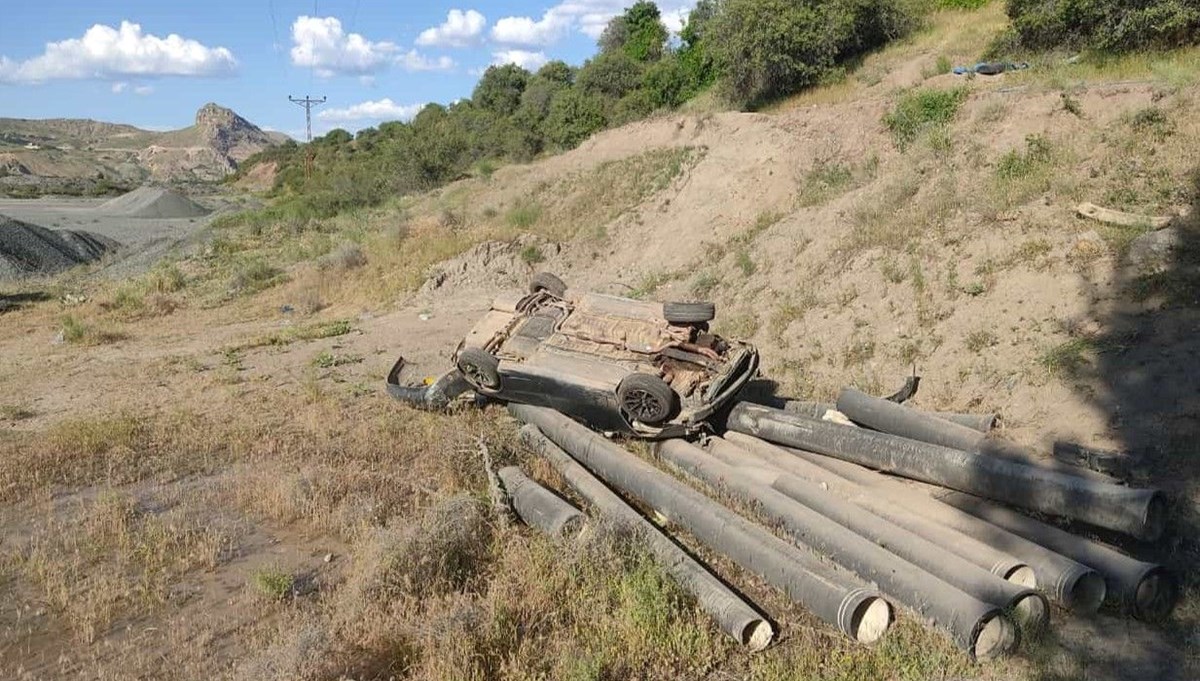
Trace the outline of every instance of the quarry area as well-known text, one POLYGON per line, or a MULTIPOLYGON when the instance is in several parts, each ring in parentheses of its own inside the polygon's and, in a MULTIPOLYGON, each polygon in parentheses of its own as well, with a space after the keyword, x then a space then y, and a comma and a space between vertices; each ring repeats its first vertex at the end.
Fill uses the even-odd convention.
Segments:
MULTIPOLYGON (((700 101, 592 135, 571 151, 473 172, 441 187, 326 216, 262 211, 279 166, 268 157, 218 185, 193 185, 206 170, 170 184, 167 171, 139 170, 127 193, 0 200, 0 678, 457 679, 1103 679, 1193 679, 1200 676, 1200 466, 1200 162, 1200 54, 1194 48, 1094 63, 1064 55, 995 77, 955 75, 945 64, 971 64, 1007 21, 998 2, 978 10, 938 12, 928 28, 869 54, 842 79, 743 113, 700 101), (502 292, 522 292, 536 272, 555 272, 574 289, 642 301, 713 301, 712 332, 757 346, 761 376, 704 441, 606 438, 544 408, 463 399, 448 409, 425 409, 390 400, 385 382, 398 355, 413 386, 454 368, 456 348, 502 292), (913 449, 916 463, 855 466, 795 433, 828 428, 913 449), (913 472, 949 449, 988 461, 982 438, 1012 449, 951 483, 913 472), (980 584, 988 595, 934 605, 928 573, 950 565, 952 592, 980 584), (941 414, 984 415, 987 427, 925 420, 905 431, 874 413, 905 419, 941 414), (1134 496, 1149 509, 1136 519, 1098 521, 1088 511, 1100 497, 1128 512, 1134 496), (741 527, 758 548, 740 560, 711 527, 741 527), (999 474, 1053 482, 1000 495, 999 474), (921 388, 902 405, 884 400, 916 372, 921 388), (495 487, 506 487, 516 512, 493 509, 495 487), (762 545, 796 577, 762 567, 762 545), (836 495, 838 508, 799 512, 836 495), (728 592, 725 613, 704 599, 728 592), (897 533, 871 535, 859 521, 897 533)), ((246 139, 211 134, 235 165, 249 157, 246 139)))

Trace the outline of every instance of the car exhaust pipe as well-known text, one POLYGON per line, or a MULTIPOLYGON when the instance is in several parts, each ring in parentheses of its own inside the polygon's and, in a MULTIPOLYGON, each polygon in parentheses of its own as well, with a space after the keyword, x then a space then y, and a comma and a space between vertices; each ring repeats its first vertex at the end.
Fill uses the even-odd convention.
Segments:
POLYGON ((880 594, 847 573, 837 571, 813 555, 783 541, 764 528, 742 517, 634 455, 559 413, 549 409, 510 403, 509 410, 517 418, 538 427, 544 435, 613 487, 635 497, 691 532, 696 538, 782 591, 826 622, 857 641, 867 643, 875 642, 887 631, 892 619, 891 607, 880 594))
POLYGON ((1161 535, 1165 523, 1166 499, 1160 491, 1152 489, 1135 489, 1035 468, 1018 463, 908 439, 893 435, 834 424, 748 403, 742 402, 735 405, 728 419, 728 428, 783 445, 800 448, 960 491, 969 492, 1049 514, 1076 519, 1098 526, 1123 532, 1144 540, 1154 540, 1161 535))
POLYGON ((555 540, 572 539, 579 535, 584 526, 587 517, 568 502, 528 477, 518 467, 510 466, 499 469, 497 473, 516 513, 526 525, 537 528, 555 540))
MULTIPOLYGON (((928 412, 909 407, 900 407, 908 411, 938 419, 982 433, 987 433, 993 430, 998 422, 999 418, 997 414, 973 414, 946 412, 928 412)), ((829 410, 842 411, 837 404, 821 402, 788 400, 783 403, 781 408, 785 411, 812 418, 821 419, 829 410)))
POLYGON ((962 533, 901 508, 851 480, 799 458, 779 447, 753 437, 730 431, 725 438, 710 438, 706 443, 708 451, 728 465, 745 466, 751 460, 817 484, 823 485, 853 502, 936 545, 941 549, 968 561, 980 568, 1020 586, 1033 588, 1037 587, 1036 575, 1031 567, 1013 556, 962 533))
POLYGON ((950 492, 939 498, 946 503, 1071 558, 1096 570, 1103 575, 1107 586, 1108 601, 1124 612, 1144 621, 1160 621, 1168 617, 1177 603, 1179 587, 1175 578, 1164 566, 1140 561, 1105 546, 976 497, 956 492, 950 492))
POLYGON ((525 425, 520 430, 521 440, 550 463, 565 481, 605 517, 615 523, 629 527, 645 540, 649 549, 658 561, 680 586, 694 597, 701 608, 714 618, 721 630, 752 651, 764 650, 774 639, 774 630, 767 618, 652 524, 545 436, 533 425, 525 425))
POLYGON ((1005 653, 1017 644, 1017 631, 1002 615, 1002 608, 1012 608, 1028 615, 1030 624, 1041 627, 1049 611, 1043 597, 1032 589, 1022 588, 951 555, 851 503, 794 476, 763 468, 746 469, 728 466, 697 447, 682 440, 670 440, 657 445, 661 458, 685 473, 756 508, 773 523, 777 523, 800 544, 850 570, 950 635, 957 645, 974 658, 986 659, 1005 653))
POLYGON ((797 449, 787 448, 788 453, 859 484, 877 494, 885 503, 890 503, 1012 555, 1032 567, 1039 588, 1055 602, 1076 613, 1089 614, 1098 610, 1106 596, 1106 581, 1096 570, 1027 539, 944 503, 891 478, 855 464, 797 449))
POLYGON ((1040 459, 1034 452, 1010 442, 988 437, 985 433, 892 403, 846 387, 840 392, 836 407, 854 422, 874 430, 923 442, 1003 459, 1054 472, 1113 483, 1117 482, 1114 478, 1088 469, 1070 465, 1061 461, 1040 459))

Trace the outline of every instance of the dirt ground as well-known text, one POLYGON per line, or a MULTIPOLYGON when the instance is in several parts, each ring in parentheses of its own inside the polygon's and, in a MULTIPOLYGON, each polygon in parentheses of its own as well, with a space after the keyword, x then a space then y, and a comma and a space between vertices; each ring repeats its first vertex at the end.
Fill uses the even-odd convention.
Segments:
MULTIPOLYGON (((1075 215, 1082 200, 1153 215, 1179 215, 1196 202, 1200 92, 1190 56, 1164 66, 1135 62, 1097 73, 1072 64, 1039 65, 1025 73, 971 81, 936 72, 938 57, 968 64, 1001 24, 999 7, 945 16, 937 30, 870 57, 850 78, 755 114, 694 112, 664 116, 596 135, 577 150, 303 229, 224 231, 178 262, 179 284, 150 286, 136 307, 121 302, 119 283, 73 277, 1 290, 16 306, 0 318, 0 678, 299 678, 1094 679, 1189 679, 1197 676, 1197 437, 1200 409, 1194 330, 1200 326, 1200 242, 1194 217, 1175 220, 1176 248, 1134 261, 1145 228, 1118 229, 1075 215), (714 565, 778 620, 784 638, 758 657, 725 643, 703 616, 675 599, 637 560, 594 547, 559 548, 531 533, 478 520, 461 500, 483 496, 478 443, 553 483, 553 476, 514 442, 512 423, 498 410, 432 416, 391 404, 382 391, 384 374, 401 354, 413 378, 445 369, 454 346, 500 288, 520 287, 535 268, 556 271, 573 286, 642 298, 715 300, 719 331, 756 342, 767 374, 785 394, 829 400, 843 384, 889 394, 915 369, 924 377, 917 407, 1000 413, 1003 436, 1047 453, 1056 439, 1129 451, 1137 483, 1163 486, 1176 502, 1165 541, 1122 548, 1180 570, 1185 598, 1169 624, 1147 626, 1105 613, 1089 621, 1054 612, 1052 633, 1031 642, 1012 660, 974 666, 908 614, 880 648, 854 647, 761 584, 713 557, 714 565), (967 88, 953 123, 902 148, 883 121, 907 87, 967 88), (229 246, 239 258, 277 258, 283 272, 257 290, 229 284, 229 246), (400 561, 397 556, 447 553, 463 573, 400 561), (66 317, 90 328, 66 341, 66 317)), ((113 238, 153 241, 200 225, 111 225, 113 238)), ((0 204, 0 211, 21 210, 69 222, 73 205, 0 204)))

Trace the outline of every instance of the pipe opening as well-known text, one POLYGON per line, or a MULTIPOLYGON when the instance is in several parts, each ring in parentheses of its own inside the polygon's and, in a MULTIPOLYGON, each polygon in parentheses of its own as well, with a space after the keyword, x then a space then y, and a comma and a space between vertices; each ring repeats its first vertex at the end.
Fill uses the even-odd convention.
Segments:
POLYGON ((1018 638, 1017 630, 1011 621, 999 614, 995 614, 989 619, 983 622, 976 631, 971 648, 971 654, 976 659, 983 660, 1003 655, 1015 648, 1018 638))
POLYGON ((887 601, 879 597, 871 597, 864 600, 854 612, 851 621, 851 635, 858 641, 862 643, 873 643, 884 635, 891 623, 892 619, 891 608, 887 601))
POLYGON ((752 620, 742 631, 742 642, 750 652, 758 652, 764 650, 772 642, 775 633, 771 624, 765 620, 752 620))
POLYGON ((1178 584, 1165 568, 1158 566, 1148 572, 1139 582, 1136 589, 1134 600, 1134 609, 1136 618, 1147 621, 1158 621, 1166 618, 1171 612, 1176 604, 1178 595, 1178 584))
POLYGON ((1030 588, 1037 588, 1036 572, 1028 565, 1018 564, 1011 568, 1003 577, 1008 581, 1023 587, 1030 588))
POLYGON ((1045 597, 1038 593, 1031 593, 1019 598, 1014 604, 1013 610, 1015 619, 1026 629, 1040 629, 1048 622, 1049 614, 1049 607, 1045 597))
POLYGON ((1149 541, 1154 541, 1161 537, 1165 528, 1167 513, 1167 502, 1165 496, 1160 492, 1154 492, 1148 501, 1144 519, 1144 528, 1140 538, 1149 541))
POLYGON ((1081 574, 1069 587, 1065 596, 1065 605, 1071 610, 1076 612, 1091 613, 1098 611, 1106 596, 1107 587, 1103 578, 1100 574, 1094 571, 1090 571, 1081 574))

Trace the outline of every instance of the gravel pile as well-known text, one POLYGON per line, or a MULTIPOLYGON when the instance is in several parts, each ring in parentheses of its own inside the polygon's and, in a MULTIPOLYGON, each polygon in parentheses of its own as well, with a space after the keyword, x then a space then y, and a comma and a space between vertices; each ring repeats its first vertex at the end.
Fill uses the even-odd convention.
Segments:
POLYGON ((0 215, 0 280, 17 278, 27 276, 51 275, 76 266, 97 260, 107 253, 118 249, 121 245, 113 239, 91 232, 71 230, 55 231, 0 215))
POLYGON ((106 202, 98 207, 97 212, 108 215, 126 217, 168 219, 198 217, 207 215, 210 211, 192 201, 183 195, 167 189, 144 186, 106 202))

